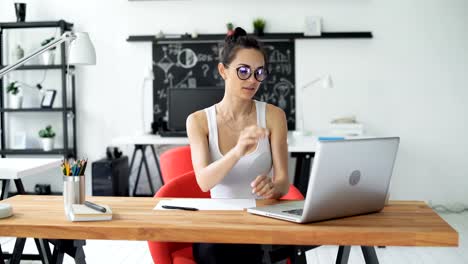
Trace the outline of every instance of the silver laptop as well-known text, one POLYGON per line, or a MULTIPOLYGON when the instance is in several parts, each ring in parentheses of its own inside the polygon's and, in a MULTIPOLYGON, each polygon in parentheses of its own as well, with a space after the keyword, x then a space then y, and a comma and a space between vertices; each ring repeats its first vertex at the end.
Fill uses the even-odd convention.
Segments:
POLYGON ((331 141, 318 141, 317 149, 310 175, 307 193, 304 201, 294 201, 268 206, 250 208, 246 211, 255 214, 300 223, 304 223, 361 214, 379 211, 384 207, 399 143, 399 137, 390 138, 354 139, 331 141))

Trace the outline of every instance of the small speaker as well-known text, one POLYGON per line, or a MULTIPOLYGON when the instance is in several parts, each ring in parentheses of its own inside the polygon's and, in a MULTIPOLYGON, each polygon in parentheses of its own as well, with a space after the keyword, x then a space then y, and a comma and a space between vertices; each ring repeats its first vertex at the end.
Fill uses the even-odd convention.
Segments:
POLYGON ((128 179, 129 181, 129 175, 128 156, 124 156, 114 159, 103 159, 96 161, 92 163, 92 192, 93 196, 128 196, 129 194, 128 179))

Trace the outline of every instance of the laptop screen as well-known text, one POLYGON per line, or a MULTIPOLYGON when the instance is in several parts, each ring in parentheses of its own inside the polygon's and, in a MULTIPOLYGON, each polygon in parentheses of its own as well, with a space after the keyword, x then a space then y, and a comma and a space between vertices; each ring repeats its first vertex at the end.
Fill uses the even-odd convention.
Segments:
POLYGON ((186 118, 192 113, 211 106, 221 101, 224 95, 224 87, 204 87, 200 88, 168 88, 168 129, 172 131, 186 131, 186 118))

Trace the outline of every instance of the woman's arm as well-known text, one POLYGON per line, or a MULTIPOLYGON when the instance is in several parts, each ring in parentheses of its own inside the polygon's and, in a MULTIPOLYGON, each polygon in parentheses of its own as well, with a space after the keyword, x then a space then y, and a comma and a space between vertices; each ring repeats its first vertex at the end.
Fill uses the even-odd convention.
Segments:
POLYGON ((210 164, 211 160, 208 143, 207 119, 204 111, 199 111, 190 115, 187 119, 186 125, 191 151, 192 162, 196 177, 197 182, 202 191, 207 192, 223 179, 241 157, 232 149, 220 159, 210 164))
POLYGON ((285 195, 289 190, 288 161, 287 138, 287 123, 285 114, 283 110, 273 105, 267 104, 266 114, 267 126, 270 132, 270 144, 271 148, 274 174, 271 180, 265 175, 260 175, 252 182, 253 192, 265 198, 272 198, 276 199, 285 195))

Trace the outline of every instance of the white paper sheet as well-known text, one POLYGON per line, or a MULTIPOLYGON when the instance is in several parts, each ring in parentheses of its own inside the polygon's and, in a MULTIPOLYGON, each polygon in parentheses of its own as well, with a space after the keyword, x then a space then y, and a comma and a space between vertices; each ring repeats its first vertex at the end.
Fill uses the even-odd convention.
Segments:
POLYGON ((191 207, 196 208, 199 210, 242 210, 245 208, 255 207, 256 203, 255 199, 208 199, 199 198, 201 199, 193 198, 188 199, 184 198, 185 199, 176 199, 160 200, 153 210, 171 210, 162 208, 162 205, 178 206, 185 207, 191 207))

